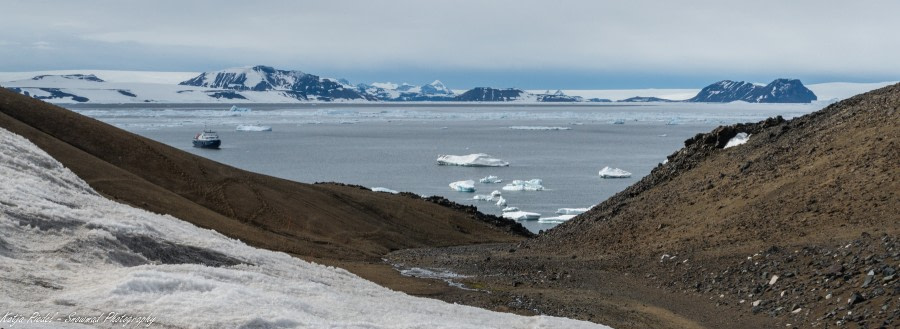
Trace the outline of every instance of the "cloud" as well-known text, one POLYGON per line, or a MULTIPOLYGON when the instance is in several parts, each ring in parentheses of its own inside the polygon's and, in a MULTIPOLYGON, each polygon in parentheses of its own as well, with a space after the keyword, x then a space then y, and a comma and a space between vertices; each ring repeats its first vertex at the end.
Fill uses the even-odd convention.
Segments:
MULTIPOLYGON (((140 52, 166 53, 172 67, 181 67, 202 57, 211 63, 284 64, 292 68, 310 68, 338 71, 428 70, 441 71, 569 71, 671 75, 728 74, 812 75, 853 76, 900 74, 894 58, 900 48, 893 31, 900 29, 900 22, 892 17, 900 10, 900 1, 841 2, 760 0, 751 4, 705 0, 683 1, 505 1, 345 1, 337 2, 311 1, 270 1, 264 2, 228 1, 154 1, 150 2, 86 1, 82 2, 54 1, 17 2, 0 14, 0 39, 58 40, 69 44, 109 44, 139 55, 134 61, 150 60, 140 52)), ((71 57, 86 51, 68 50, 71 57)), ((90 64, 91 57, 80 58, 90 64)))

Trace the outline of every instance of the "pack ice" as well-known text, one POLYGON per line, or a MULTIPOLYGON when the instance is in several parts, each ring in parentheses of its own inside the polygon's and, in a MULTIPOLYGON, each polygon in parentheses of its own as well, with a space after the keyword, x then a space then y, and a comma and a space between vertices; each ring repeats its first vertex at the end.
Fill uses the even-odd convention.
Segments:
MULTIPOLYGON (((310 327, 385 328, 536 328, 608 328, 591 323, 547 316, 526 317, 410 296, 381 287, 341 269, 309 263, 282 253, 253 248, 211 230, 202 229, 167 215, 158 215, 105 199, 73 173, 24 138, 0 129, 0 205, 0 283, 0 309, 11 314, 31 314, 36 311, 59 312, 61 319, 72 313, 87 316, 116 312, 140 317, 143 324, 132 323, 128 328, 139 328, 152 321, 152 328, 306 328, 310 327)), ((55 322, 42 327, 49 328, 81 328, 88 327, 55 322)), ((90 326, 125 327, 120 324, 102 323, 90 326)))
POLYGON ((494 158, 487 154, 481 153, 476 154, 462 155, 438 155, 437 161, 439 165, 450 165, 476 167, 502 167, 509 166, 509 163, 500 159, 494 158))
POLYGON ((631 173, 621 169, 617 168, 612 168, 607 166, 599 171, 599 176, 602 178, 626 178, 631 177, 631 173))

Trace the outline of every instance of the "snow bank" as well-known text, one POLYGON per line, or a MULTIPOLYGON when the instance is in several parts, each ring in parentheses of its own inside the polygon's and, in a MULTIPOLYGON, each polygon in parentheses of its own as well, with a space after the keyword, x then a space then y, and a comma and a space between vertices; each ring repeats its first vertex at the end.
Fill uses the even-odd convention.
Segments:
POLYGON ((508 191, 540 191, 544 189, 541 179, 534 179, 526 181, 520 180, 515 180, 511 183, 503 187, 502 189, 508 191))
POLYGON ((585 212, 589 210, 591 208, 559 208, 556 212, 556 214, 565 215, 577 215, 585 212))
POLYGON ((501 183, 502 181, 503 180, 498 177, 499 176, 489 175, 479 180, 480 183, 489 184, 497 183, 501 183))
POLYGON ((736 135, 729 140, 724 147, 725 149, 736 146, 741 145, 749 141, 750 135, 746 133, 742 132, 736 135))
POLYGON ((510 212, 503 212, 502 217, 510 219, 519 221, 530 220, 537 220, 542 216, 538 213, 529 212, 521 211, 512 211, 510 212))
MULTIPOLYGON (((103 198, 70 171, 25 139, 0 128, 0 176, 5 181, 0 186, 0 260, 0 310, 29 317, 34 311, 92 316, 116 312, 144 318, 143 324, 132 323, 129 328, 142 327, 152 321, 151 327, 200 328, 285 328, 329 327, 376 328, 507 328, 606 328, 592 323, 544 316, 526 317, 410 296, 381 287, 341 269, 309 263, 282 253, 253 248, 211 230, 203 229, 167 215, 154 214, 103 198), (157 257, 173 252, 182 257, 164 262, 157 257), (141 249, 127 247, 134 241, 141 241, 141 249)), ((125 326, 108 322, 90 326, 113 327, 125 326)), ((51 323, 44 327, 64 327, 63 323, 51 323)))
POLYGON ((437 159, 438 165, 450 165, 476 167, 502 167, 509 166, 509 163, 500 159, 494 158, 487 154, 481 153, 476 154, 462 155, 463 156, 453 155, 440 155, 437 159))
POLYGON ((371 190, 377 192, 382 192, 394 194, 399 194, 399 192, 395 190, 386 188, 384 187, 372 187, 371 190))
POLYGON ((611 168, 607 166, 599 171, 599 176, 602 178, 626 178, 631 177, 632 173, 626 171, 618 168, 611 168))
POLYGON ((272 127, 270 126, 258 125, 239 125, 236 127, 236 131, 257 132, 263 132, 272 131, 272 127))
POLYGON ((453 182, 449 184, 450 188, 459 192, 475 192, 476 190, 474 184, 476 183, 472 180, 464 180, 466 181, 461 181, 453 182))

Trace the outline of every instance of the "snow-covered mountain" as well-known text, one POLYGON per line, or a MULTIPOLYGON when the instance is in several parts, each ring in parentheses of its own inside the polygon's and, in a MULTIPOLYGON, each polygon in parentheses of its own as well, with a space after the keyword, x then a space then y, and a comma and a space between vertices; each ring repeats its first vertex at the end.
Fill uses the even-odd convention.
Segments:
POLYGON ((548 91, 542 94, 536 95, 539 102, 580 102, 584 101, 583 97, 579 96, 572 96, 566 95, 562 90, 558 90, 552 94, 548 91))
POLYGON ((809 103, 818 99, 816 95, 809 89, 804 86, 800 80, 794 79, 776 79, 767 85, 762 86, 742 81, 723 80, 710 85, 704 88, 694 97, 686 101, 691 102, 722 102, 743 101, 753 103, 809 103))
POLYGON ((264 92, 269 91, 279 92, 303 100, 317 99, 326 101, 339 99, 350 100, 374 100, 374 97, 351 88, 345 88, 345 85, 337 81, 298 71, 279 70, 272 67, 259 66, 235 68, 211 72, 205 72, 191 79, 179 83, 179 85, 231 90, 264 92))
POLYGON ((362 93, 368 94, 378 99, 384 101, 451 101, 455 100, 453 91, 448 88, 439 80, 436 80, 431 83, 421 86, 412 85, 407 83, 397 84, 389 82, 376 82, 369 84, 360 84, 355 87, 362 93))
POLYGON ((498 89, 487 87, 478 87, 471 89, 456 97, 456 101, 497 102, 520 101, 536 101, 537 99, 534 95, 519 89, 512 88, 502 89, 498 89))
POLYGON ((29 141, 4 129, 0 129, 0 175, 5 181, 0 186, 0 260, 0 304, 7 327, 42 328, 143 327, 178 328, 301 328, 336 327, 401 328, 423 327, 438 328, 609 328, 588 322, 545 316, 526 317, 411 296, 384 288, 341 269, 314 264, 282 253, 253 248, 214 231, 200 228, 171 216, 155 214, 104 198, 72 172, 29 141), (42 323, 23 323, 40 311, 42 323))

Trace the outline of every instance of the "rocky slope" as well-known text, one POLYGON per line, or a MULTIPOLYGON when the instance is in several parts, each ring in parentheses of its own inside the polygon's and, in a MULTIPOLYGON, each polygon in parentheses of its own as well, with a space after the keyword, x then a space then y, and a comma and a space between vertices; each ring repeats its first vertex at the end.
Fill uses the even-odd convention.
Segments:
POLYGON ((723 80, 715 83, 703 88, 695 97, 687 100, 689 102, 724 102, 743 101, 753 103, 809 103, 818 99, 816 95, 810 90, 804 86, 800 80, 794 79, 776 79, 767 85, 761 86, 742 81, 723 80))
POLYGON ((452 269, 470 276, 468 284, 490 290, 495 302, 472 302, 598 321, 619 328, 669 327, 680 328, 770 328, 778 327, 895 328, 900 322, 900 194, 900 85, 893 85, 836 103, 812 114, 790 120, 773 118, 757 123, 724 126, 692 138, 641 181, 555 229, 523 243, 485 248, 459 248, 400 251, 388 257, 397 265, 452 269), (739 132, 751 135, 747 144, 724 148, 739 132))

